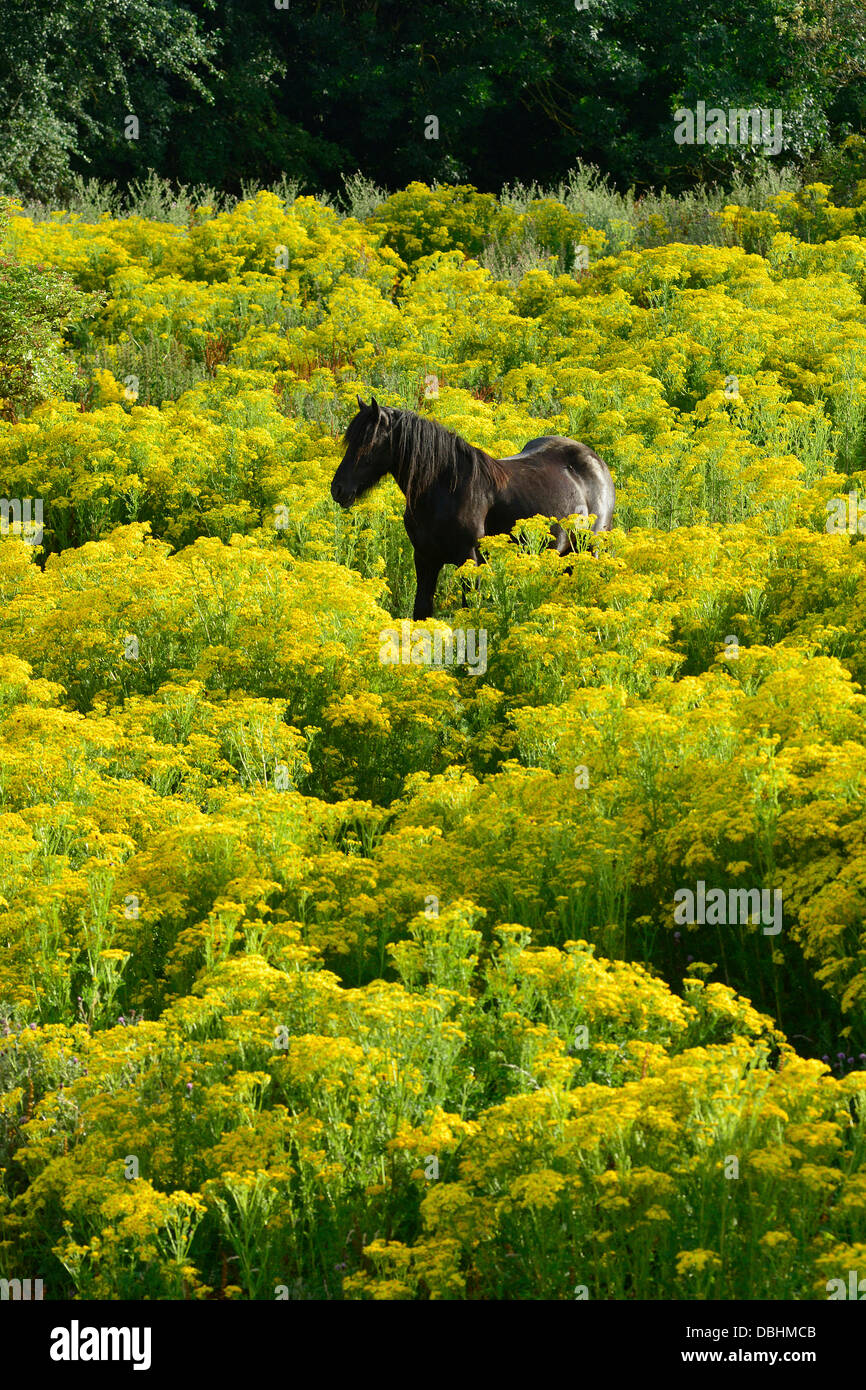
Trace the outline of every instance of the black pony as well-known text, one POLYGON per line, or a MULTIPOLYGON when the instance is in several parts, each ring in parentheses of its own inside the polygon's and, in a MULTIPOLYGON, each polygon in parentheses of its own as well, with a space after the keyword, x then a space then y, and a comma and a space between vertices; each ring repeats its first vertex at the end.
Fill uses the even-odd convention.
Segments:
MULTIPOLYGON (((509 533, 518 520, 537 515, 563 518, 573 515, 595 515, 594 532, 610 529, 615 497, 614 484, 607 466, 590 447, 557 435, 531 439, 518 455, 496 460, 435 421, 407 410, 379 406, 374 397, 367 407, 358 396, 359 411, 345 431, 346 452, 331 483, 332 499, 346 508, 390 471, 406 497, 405 526, 414 548, 417 587, 413 615, 418 621, 431 617, 437 579, 443 564, 462 565, 470 558, 483 563, 476 544, 483 536, 509 533)), ((551 545, 561 556, 576 548, 562 526, 553 524, 551 545)))

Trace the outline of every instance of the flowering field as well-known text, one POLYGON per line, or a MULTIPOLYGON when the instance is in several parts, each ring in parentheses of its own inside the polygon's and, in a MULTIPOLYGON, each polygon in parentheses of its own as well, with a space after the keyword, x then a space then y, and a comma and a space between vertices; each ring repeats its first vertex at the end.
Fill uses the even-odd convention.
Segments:
POLYGON ((361 223, 312 200, 263 193, 225 213, 202 207, 189 223, 12 215, 9 248, 22 264, 55 266, 101 297, 97 316, 73 340, 80 373, 68 395, 0 425, 4 493, 42 502, 41 550, 24 522, 0 539, 0 1275, 44 1278, 47 1298, 813 1299, 866 1265, 866 735, 866 546, 866 206, 834 208, 823 184, 719 214, 720 244, 630 249, 629 228, 592 228, 550 198, 516 214, 487 195, 457 203, 414 184, 361 223), (448 625, 485 633, 484 666, 382 660, 383 636, 408 614, 415 582, 400 493, 390 479, 344 514, 328 495, 346 425, 371 389, 383 404, 424 411, 496 456, 548 432, 585 440, 608 462, 618 486, 614 530, 565 569, 533 522, 520 546, 495 538, 463 609, 458 575, 446 570, 428 636, 448 625), (480 230, 500 247, 532 243, 536 264, 501 280, 478 262, 480 230), (780 917, 722 911, 758 893, 781 905, 780 917))

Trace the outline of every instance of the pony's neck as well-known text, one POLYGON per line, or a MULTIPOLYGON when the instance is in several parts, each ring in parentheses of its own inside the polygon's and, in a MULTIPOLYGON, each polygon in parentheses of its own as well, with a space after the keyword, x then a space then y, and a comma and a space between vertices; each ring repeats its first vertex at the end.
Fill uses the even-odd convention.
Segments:
POLYGON ((387 472, 391 475, 405 497, 408 497, 408 465, 404 462, 402 463, 392 455, 387 472))
MULTIPOLYGON (((449 439, 445 433, 440 437, 414 437, 413 423, 408 423, 409 437, 398 435, 397 446, 392 452, 389 471, 410 504, 420 494, 436 483, 441 483, 452 490, 461 485, 486 488, 490 481, 490 468, 497 465, 484 451, 473 446, 460 437, 449 439)), ((406 412, 412 422, 418 418, 406 412)))

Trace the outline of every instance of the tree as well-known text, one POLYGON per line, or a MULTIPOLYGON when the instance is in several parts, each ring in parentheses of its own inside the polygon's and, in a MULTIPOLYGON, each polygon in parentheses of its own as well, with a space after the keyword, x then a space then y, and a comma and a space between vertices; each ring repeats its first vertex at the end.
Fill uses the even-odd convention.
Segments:
MULTIPOLYGON (((127 115, 139 119, 138 167, 161 167, 182 93, 193 91, 204 101, 209 100, 202 74, 211 70, 209 59, 216 47, 216 37, 202 35, 199 20, 189 7, 171 0, 50 0, 4 0, 0 12, 0 190, 49 199, 63 192, 76 159, 89 173, 104 176, 114 153, 128 143, 127 115)), ((215 0, 199 0, 201 9, 213 10, 215 0)))
POLYGON ((674 190, 727 175, 768 154, 745 144, 678 144, 674 139, 674 111, 704 103, 709 108, 782 110, 786 144, 778 162, 800 162, 855 130, 866 118, 866 7, 861 0, 728 0, 722 8, 702 7, 689 0, 440 0, 434 6, 400 0, 293 0, 280 9, 270 0, 110 0, 5 0, 0 9, 0 187, 51 196, 76 172, 127 183, 152 168, 164 176, 238 192, 245 181, 272 182, 285 173, 312 189, 340 190, 341 176, 358 170, 393 189, 414 180, 465 183, 493 192, 512 179, 551 183, 580 160, 596 164, 619 184, 667 184, 674 190), (138 119, 137 138, 129 138, 128 116, 138 119))
POLYGON ((206 164, 210 179, 224 187, 251 177, 266 180, 285 172, 337 192, 341 174, 358 170, 393 189, 414 180, 470 183, 494 192, 511 179, 554 181, 580 159, 597 164, 620 184, 667 182, 675 188, 726 175, 762 156, 746 146, 678 145, 674 140, 674 112, 681 106, 782 109, 787 145, 778 162, 798 162, 827 142, 866 69, 866 7, 858 0, 731 0, 719 11, 684 0, 589 0, 578 10, 573 0, 439 0, 435 6, 409 5, 403 0, 313 0, 278 10, 253 0, 228 0, 221 13, 223 76, 215 120, 208 129, 200 99, 191 92, 185 132, 173 144, 173 158, 187 179, 206 164), (273 55, 267 83, 249 78, 253 53, 273 55))

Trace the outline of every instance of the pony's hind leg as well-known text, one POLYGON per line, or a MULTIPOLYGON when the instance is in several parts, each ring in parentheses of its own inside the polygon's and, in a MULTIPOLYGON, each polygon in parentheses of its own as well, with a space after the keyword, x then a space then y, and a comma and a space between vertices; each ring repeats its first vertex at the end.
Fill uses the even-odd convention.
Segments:
MULTIPOLYGON (((583 550, 594 559, 598 559, 598 549, 593 543, 593 538, 598 528, 597 524, 588 533, 588 538, 584 546, 578 545, 573 533, 568 533, 561 526, 550 527, 555 539, 550 544, 556 548, 558 555, 575 554, 583 550)), ((572 566, 566 566, 565 570, 567 574, 572 574, 572 566)), ((587 536, 587 531, 581 527, 582 535, 587 536)), ((588 515, 585 511, 582 515, 588 515)))
MULTIPOLYGON (((561 525, 555 524, 551 526, 552 537, 550 545, 560 557, 575 553, 577 548, 571 535, 561 525)), ((570 565, 565 567, 565 572, 571 575, 572 569, 570 565)))
POLYGON ((550 547, 555 549, 557 553, 560 557, 570 553, 574 553, 576 549, 572 538, 564 528, 557 523, 550 526, 552 539, 550 543, 550 547))
MULTIPOLYGON (((552 537, 550 545, 560 557, 577 553, 578 548, 572 535, 557 523, 551 526, 551 533, 552 537)), ((573 568, 570 564, 564 567, 564 572, 570 576, 573 572, 573 568)))

